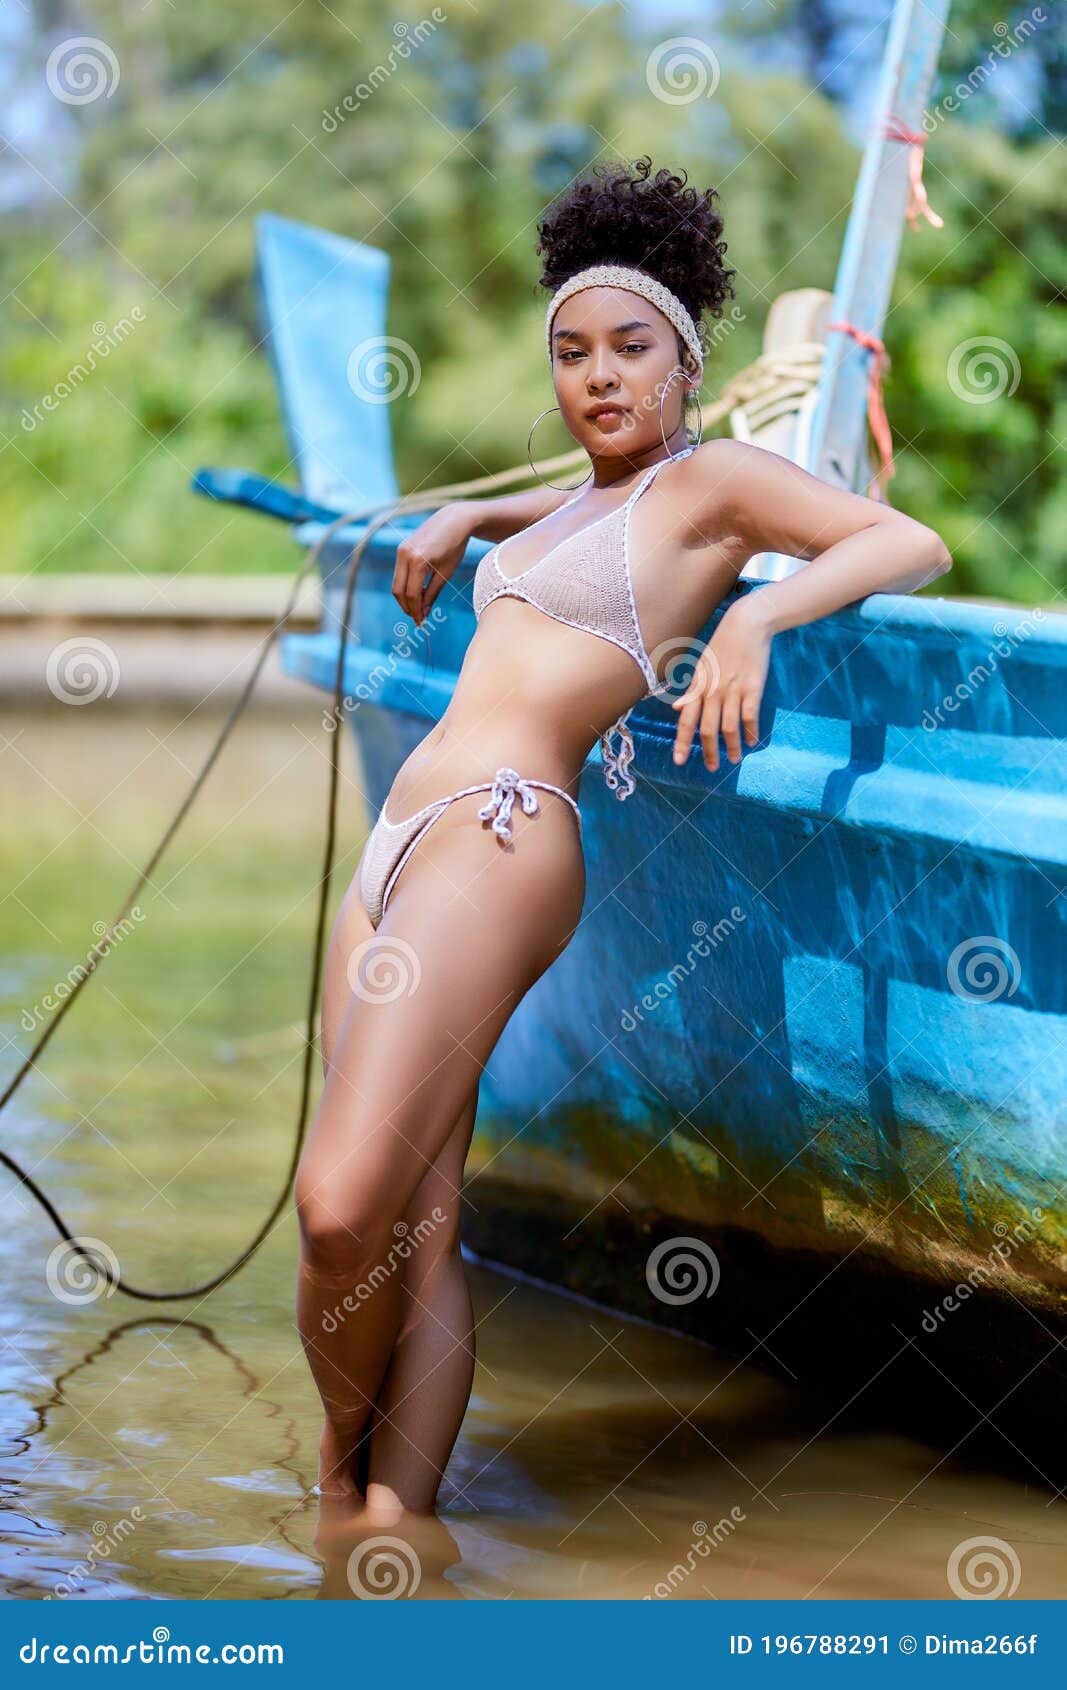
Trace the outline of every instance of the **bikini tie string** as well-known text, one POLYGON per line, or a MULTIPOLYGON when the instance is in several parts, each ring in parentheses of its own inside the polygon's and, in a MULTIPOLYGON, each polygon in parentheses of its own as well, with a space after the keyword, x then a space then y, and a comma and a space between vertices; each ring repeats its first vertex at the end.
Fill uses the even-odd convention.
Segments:
POLYGON ((628 712, 616 721, 602 736, 600 742, 603 761, 605 782, 621 801, 636 791, 636 783, 629 771, 629 766, 636 754, 632 735, 627 725, 628 712), (612 739, 617 732, 619 736, 620 746, 617 754, 612 745, 612 739))
POLYGON ((538 802, 531 784, 511 768, 503 767, 496 771, 490 798, 477 812, 479 817, 484 820, 492 819, 492 828, 499 838, 506 840, 512 838, 511 817, 516 795, 520 798, 522 810, 529 815, 538 810, 538 802))

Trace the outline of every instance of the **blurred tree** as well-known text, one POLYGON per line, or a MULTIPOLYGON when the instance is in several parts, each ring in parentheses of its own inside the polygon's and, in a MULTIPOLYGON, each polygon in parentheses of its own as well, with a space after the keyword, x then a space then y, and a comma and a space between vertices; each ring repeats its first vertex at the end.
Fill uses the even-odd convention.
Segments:
MULTIPOLYGON (((760 69, 758 37, 744 42, 725 28, 706 49, 722 73, 684 102, 657 98, 647 62, 658 41, 620 7, 543 0, 535 24, 499 6, 412 21, 392 0, 353 0, 342 8, 280 0, 186 0, 181 9, 116 0, 38 0, 17 45, 21 81, 44 117, 6 120, 20 188, 0 266, 11 326, 0 359, 10 421, 0 471, 9 521, 7 568, 164 570, 293 567, 293 543, 271 524, 192 498, 187 477, 201 463, 238 463, 294 481, 258 336, 251 276, 253 214, 264 209, 303 219, 387 249, 394 267, 389 332, 412 343, 424 372, 416 403, 392 408, 402 486, 423 486, 523 461, 529 423, 551 400, 535 246, 538 221, 552 195, 595 159, 645 153, 721 190, 740 313, 708 363, 707 394, 758 352, 766 306, 788 286, 831 287, 859 159, 832 100, 790 71, 760 69), (66 38, 89 33, 105 43, 121 72, 109 94, 75 105, 48 92, 45 63, 66 38), (141 320, 49 411, 40 407, 95 340, 137 310, 141 320)), ((952 589, 1046 599, 1063 579, 1062 526, 1050 447, 1064 420, 1051 375, 1063 350, 1058 291, 1065 227, 1054 142, 1042 135, 1021 145, 970 119, 946 120, 931 137, 926 178, 946 230, 907 234, 886 337, 894 360, 886 395, 900 450, 893 500, 943 530, 957 554, 952 589), (1022 372, 1013 391, 988 404, 959 398, 946 374, 959 344, 982 334, 1010 340, 1022 372)))
POLYGON ((937 105, 958 83, 968 87, 968 99, 959 112, 965 121, 981 124, 996 123, 1023 139, 1036 141, 1048 134, 1062 136, 1067 128, 1067 8, 1058 0, 1006 8, 996 0, 953 0, 932 103, 937 105))
MULTIPOLYGON (((1063 135, 1067 116, 1067 7, 1057 0, 1005 9, 1000 0, 952 0, 930 104, 937 105, 960 84, 967 90, 959 110, 965 121, 997 125, 1032 140, 1046 133, 1063 135)), ((724 26, 740 35, 794 43, 809 80, 842 106, 851 103, 859 87, 866 96, 883 50, 893 7, 892 0, 787 0, 762 20, 752 17, 743 0, 731 0, 724 26)))

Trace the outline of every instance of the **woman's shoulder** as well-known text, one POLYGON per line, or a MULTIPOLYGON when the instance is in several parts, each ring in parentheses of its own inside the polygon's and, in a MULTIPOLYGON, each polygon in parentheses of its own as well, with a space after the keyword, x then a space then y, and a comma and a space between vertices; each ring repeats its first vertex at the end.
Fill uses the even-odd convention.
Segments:
POLYGON ((724 436, 702 441, 679 464, 677 473, 695 483, 706 483, 710 477, 718 478, 725 474, 758 474, 772 462, 789 463, 781 455, 765 448, 724 436))
POLYGON ((803 474, 789 459, 768 449, 728 437, 721 437, 702 442, 674 467, 674 491, 687 507, 687 514, 700 531, 716 534, 735 523, 739 515, 752 515, 770 497, 777 497, 783 489, 783 476, 803 474))

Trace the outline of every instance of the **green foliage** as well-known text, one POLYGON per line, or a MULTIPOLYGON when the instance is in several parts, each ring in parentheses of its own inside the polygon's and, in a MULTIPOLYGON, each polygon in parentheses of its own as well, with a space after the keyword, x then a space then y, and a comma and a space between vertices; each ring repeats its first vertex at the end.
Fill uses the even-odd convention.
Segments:
POLYGON ((1067 545, 1058 457, 1066 405, 1059 376, 1067 353, 1067 322, 1054 276, 1061 275, 1067 225, 1062 189, 1062 143, 1044 139, 1022 152, 994 131, 943 126, 928 145, 925 178, 932 203, 945 220, 945 229, 906 233, 885 336, 894 364, 886 387, 887 407, 901 451, 892 502, 934 523, 956 558, 951 590, 1042 603, 1051 602, 1067 585, 1067 545))
MULTIPOLYGON (((506 7, 453 12, 416 44, 407 39, 418 18, 396 4, 356 0, 342 8, 268 0, 184 0, 180 10, 98 0, 77 9, 39 4, 21 75, 39 89, 49 49, 64 34, 97 34, 117 54, 122 78, 110 98, 56 109, 57 153, 44 172, 53 180, 11 217, 0 269, 10 322, 0 361, 9 419, 0 483, 8 516, 7 568, 166 571, 293 567, 292 539, 272 524, 192 497, 187 479, 200 464, 238 464, 294 483, 267 363, 259 351, 251 277, 254 214, 270 209, 388 249, 393 269, 389 331, 415 346, 424 375, 415 400, 392 413, 401 485, 432 484, 523 462, 529 423, 551 402, 536 251, 537 222, 553 194, 594 159, 646 152, 720 188, 742 317, 708 363, 707 396, 758 352, 768 303, 789 286, 832 286, 858 163, 834 105, 787 73, 762 74, 733 36, 714 41, 723 72, 713 97, 670 105, 649 92, 645 59, 659 35, 642 36, 626 8, 542 0, 535 25, 506 7), (88 353, 97 326, 129 319, 135 307, 143 320, 31 428, 24 419, 88 353), (340 102, 371 79, 375 90, 350 114, 340 102)), ((899 454, 892 501, 943 531, 957 559, 951 590, 1049 600, 1064 580, 1062 495, 1052 475, 1063 406, 1053 387, 1065 330, 1052 277, 1062 272, 1064 216, 1053 141, 1011 142, 982 125, 947 120, 931 138, 925 179, 946 229, 906 233, 886 338, 893 360, 886 396, 899 454), (954 394, 946 372, 960 342, 981 335, 1006 339, 1021 365, 1018 387, 993 403, 969 403, 954 394)), ((543 450, 565 444, 545 423, 543 450)))

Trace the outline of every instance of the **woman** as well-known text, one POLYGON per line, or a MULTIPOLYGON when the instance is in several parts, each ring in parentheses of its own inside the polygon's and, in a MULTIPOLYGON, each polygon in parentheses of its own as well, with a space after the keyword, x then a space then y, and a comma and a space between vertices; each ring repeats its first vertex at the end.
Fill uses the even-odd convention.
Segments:
POLYGON ((472 1312, 459 1250, 460 1192, 482 1070, 517 1003, 566 946, 581 916, 585 887, 578 780, 596 738, 603 739, 605 777, 621 799, 633 792, 627 713, 661 685, 665 659, 697 635, 755 553, 771 550, 811 560, 805 570, 735 600, 700 657, 676 710, 675 762, 685 762, 698 732, 706 769, 718 768, 720 737, 732 762, 755 740, 772 636, 878 591, 910 591, 948 569, 951 560, 937 533, 882 504, 830 487, 777 454, 727 439, 688 444, 684 400, 702 378, 701 312, 719 316, 733 289, 715 196, 642 159, 632 167, 600 167, 565 193, 540 227, 551 373, 562 421, 590 459, 591 472, 576 494, 546 491, 444 506, 398 550, 394 595, 420 624, 475 536, 502 541, 481 559, 473 586, 477 625, 445 715, 400 768, 335 923, 322 1006, 325 1086, 295 1188, 302 1244, 297 1297, 298 1326, 325 1410, 318 1488, 383 1519, 430 1513, 470 1395, 474 1362, 472 1312), (377 994, 366 982, 383 954, 403 968, 403 988, 377 994))

